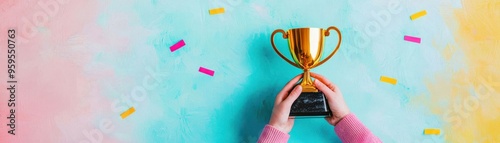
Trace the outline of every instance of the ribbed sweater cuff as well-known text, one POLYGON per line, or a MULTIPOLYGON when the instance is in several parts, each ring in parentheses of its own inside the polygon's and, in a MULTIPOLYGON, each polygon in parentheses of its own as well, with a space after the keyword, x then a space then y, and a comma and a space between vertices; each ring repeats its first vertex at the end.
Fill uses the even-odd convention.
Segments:
POLYGON ((338 136, 342 141, 342 142, 349 143, 353 142, 357 143, 372 142, 380 142, 380 141, 377 137, 373 135, 369 129, 365 127, 362 123, 354 114, 350 113, 338 122, 334 129, 338 136))
POLYGON ((284 143, 288 142, 290 135, 279 130, 275 128, 270 125, 266 125, 263 131, 262 130, 261 136, 258 141, 258 143, 284 143))

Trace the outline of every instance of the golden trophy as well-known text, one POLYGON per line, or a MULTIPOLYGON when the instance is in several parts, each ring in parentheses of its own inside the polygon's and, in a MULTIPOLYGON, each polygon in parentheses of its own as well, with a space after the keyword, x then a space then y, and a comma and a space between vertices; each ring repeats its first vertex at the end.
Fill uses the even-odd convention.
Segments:
POLYGON ((323 64, 333 56, 337 51, 341 43, 341 34, 338 28, 331 26, 325 30, 321 28, 301 28, 289 29, 286 33, 283 29, 278 29, 273 32, 271 36, 271 43, 276 53, 282 58, 290 64, 296 67, 304 70, 303 76, 300 85, 302 88, 302 92, 298 98, 294 102, 291 108, 290 115, 291 117, 300 116, 331 116, 331 112, 327 101, 323 93, 316 88, 313 83, 310 74, 311 69, 323 64), (330 35, 330 30, 335 30, 338 34, 338 43, 335 49, 324 60, 320 60, 323 54, 324 38, 330 35), (288 39, 289 48, 293 61, 293 62, 284 56, 276 47, 274 41, 274 36, 278 33, 282 33, 284 39, 288 39))

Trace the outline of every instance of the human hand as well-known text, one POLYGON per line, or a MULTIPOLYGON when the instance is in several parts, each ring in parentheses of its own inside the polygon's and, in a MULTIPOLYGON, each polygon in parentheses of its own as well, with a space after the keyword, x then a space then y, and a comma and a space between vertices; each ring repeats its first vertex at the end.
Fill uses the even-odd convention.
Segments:
POLYGON ((321 75, 314 73, 311 72, 311 76, 315 78, 314 83, 316 87, 317 88, 324 93, 328 103, 331 111, 332 111, 332 116, 330 117, 325 118, 329 124, 333 125, 334 126, 344 117, 350 113, 349 109, 345 102, 343 98, 343 96, 340 90, 337 86, 321 75))
POLYGON ((298 97, 302 91, 302 87, 300 85, 296 86, 295 85, 299 80, 302 76, 302 74, 300 74, 287 83, 282 90, 278 94, 276 97, 275 103, 273 109, 271 118, 269 124, 270 125, 279 130, 283 132, 288 133, 290 132, 292 128, 294 123, 294 119, 293 118, 289 118, 290 110, 293 103, 298 97), (293 91, 291 93, 290 91, 293 87, 293 91))

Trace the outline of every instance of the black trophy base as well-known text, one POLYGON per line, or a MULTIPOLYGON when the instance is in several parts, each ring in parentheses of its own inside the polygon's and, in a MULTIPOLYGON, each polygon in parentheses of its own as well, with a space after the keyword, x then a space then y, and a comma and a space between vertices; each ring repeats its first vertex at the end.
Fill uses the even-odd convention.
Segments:
POLYGON ((327 101, 323 93, 321 92, 302 92, 298 98, 296 99, 292 105, 290 113, 290 117, 292 118, 299 117, 324 117, 331 116, 332 114, 327 101))

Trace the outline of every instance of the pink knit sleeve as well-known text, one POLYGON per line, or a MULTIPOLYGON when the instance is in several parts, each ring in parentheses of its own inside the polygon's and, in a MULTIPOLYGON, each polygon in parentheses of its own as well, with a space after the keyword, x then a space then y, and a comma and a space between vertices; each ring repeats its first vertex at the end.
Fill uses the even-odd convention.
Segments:
POLYGON ((373 134, 371 132, 369 129, 365 127, 362 123, 355 115, 351 113, 346 116, 338 122, 334 129, 341 141, 345 143, 381 143, 380 139, 373 134))
POLYGON ((288 142, 290 135, 279 130, 275 128, 270 125, 266 125, 264 129, 261 134, 260 139, 259 137, 258 143, 284 143, 288 142))

